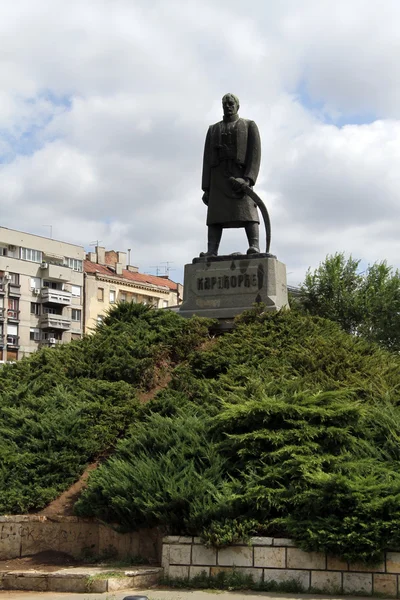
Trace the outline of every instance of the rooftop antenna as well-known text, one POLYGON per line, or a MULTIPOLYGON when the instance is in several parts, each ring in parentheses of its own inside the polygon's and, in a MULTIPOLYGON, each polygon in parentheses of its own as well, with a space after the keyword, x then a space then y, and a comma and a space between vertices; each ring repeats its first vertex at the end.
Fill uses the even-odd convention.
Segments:
POLYGON ((166 261, 161 263, 161 264, 165 264, 167 266, 163 268, 165 269, 165 274, 168 278, 169 276, 170 271, 175 270, 175 269, 170 267, 169 265, 174 263, 172 262, 174 261, 166 261))
POLYGON ((98 247, 100 242, 102 242, 102 240, 96 240, 92 242, 88 245, 98 247))
POLYGON ((132 264, 131 263, 130 261, 131 259, 131 248, 129 248, 127 249, 128 253, 128 265, 132 264))
POLYGON ((156 271, 156 276, 160 276, 160 271, 163 267, 159 266, 161 265, 157 265, 155 266, 151 266, 148 268, 155 269, 156 271))

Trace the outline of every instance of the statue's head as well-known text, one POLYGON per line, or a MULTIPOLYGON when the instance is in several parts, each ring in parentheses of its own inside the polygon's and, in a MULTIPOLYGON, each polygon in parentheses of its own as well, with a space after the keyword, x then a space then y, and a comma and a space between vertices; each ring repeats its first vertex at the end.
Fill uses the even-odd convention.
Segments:
POLYGON ((240 106, 238 97, 231 93, 223 95, 222 102, 224 116, 231 116, 237 114, 240 106))

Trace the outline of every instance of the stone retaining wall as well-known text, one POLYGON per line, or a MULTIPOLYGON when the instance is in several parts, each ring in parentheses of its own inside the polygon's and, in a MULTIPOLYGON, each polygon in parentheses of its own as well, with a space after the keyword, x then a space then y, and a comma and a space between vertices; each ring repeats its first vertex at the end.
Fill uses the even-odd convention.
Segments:
POLYGON ((325 592, 355 594, 381 594, 387 597, 399 597, 400 552, 386 552, 380 563, 373 568, 358 564, 350 564, 335 557, 328 556, 324 553, 301 551, 290 539, 259 537, 253 537, 248 544, 238 544, 219 549, 205 547, 199 538, 170 536, 163 539, 162 562, 165 576, 188 579, 205 572, 207 576, 214 576, 222 571, 234 571, 252 576, 255 583, 274 581, 278 583, 295 580, 307 591, 320 590, 325 592))
POLYGON ((145 530, 124 534, 119 533, 112 528, 94 520, 75 517, 48 517, 36 515, 14 515, 10 516, 0 516, 0 560, 23 557, 50 550, 64 552, 76 558, 89 554, 97 557, 114 550, 115 557, 122 558, 134 556, 139 556, 155 563, 159 563, 161 551, 161 544, 157 530, 145 530))

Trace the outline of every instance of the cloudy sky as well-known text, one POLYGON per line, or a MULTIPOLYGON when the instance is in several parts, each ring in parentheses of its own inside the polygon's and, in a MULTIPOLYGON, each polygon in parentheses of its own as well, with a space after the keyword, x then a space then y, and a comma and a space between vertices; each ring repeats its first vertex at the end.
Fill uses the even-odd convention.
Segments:
MULTIPOLYGON (((385 259, 396 268, 400 266, 400 36, 400 3, 396 0, 239 0, 17 0, 0 2, 0 225, 47 236, 51 225, 53 237, 86 246, 98 239, 109 249, 132 250, 132 263, 155 274, 154 266, 170 261, 172 278, 182 281, 182 267, 206 247, 205 209, 200 188, 203 145, 208 125, 221 119, 221 95, 231 91, 240 97, 241 116, 255 120, 261 132, 263 155, 256 190, 268 206, 272 222, 272 252, 287 265, 289 283, 300 283, 308 266, 315 267, 329 252, 346 251, 366 264, 385 259)), ((226 230, 220 252, 245 251, 247 247, 243 230, 226 230)))

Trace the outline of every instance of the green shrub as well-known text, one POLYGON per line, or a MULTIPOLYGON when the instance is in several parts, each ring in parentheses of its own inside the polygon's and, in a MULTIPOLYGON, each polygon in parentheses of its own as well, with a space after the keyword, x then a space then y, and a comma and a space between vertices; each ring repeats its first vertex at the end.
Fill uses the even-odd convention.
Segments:
POLYGON ((374 561, 384 548, 399 546, 400 470, 400 417, 398 404, 400 376, 400 361, 398 357, 343 332, 332 322, 285 312, 272 316, 257 308, 240 317, 236 330, 191 353, 187 362, 176 368, 169 388, 147 406, 125 440, 118 444, 114 456, 91 476, 88 489, 77 506, 79 514, 91 514, 110 519, 116 518, 127 527, 161 524, 171 533, 200 535, 209 543, 220 545, 252 534, 281 532, 294 538, 306 550, 325 550, 351 560, 374 561))

